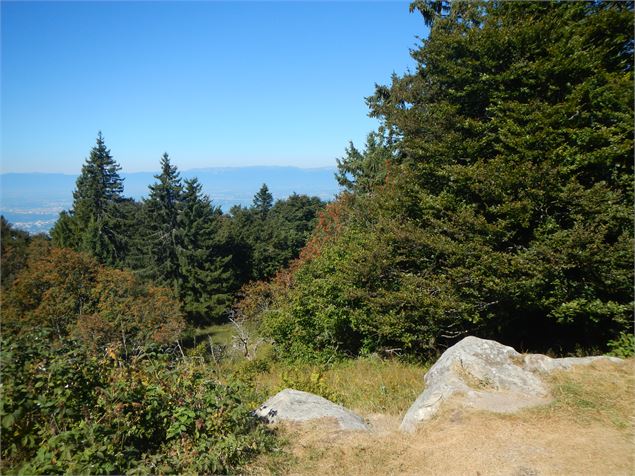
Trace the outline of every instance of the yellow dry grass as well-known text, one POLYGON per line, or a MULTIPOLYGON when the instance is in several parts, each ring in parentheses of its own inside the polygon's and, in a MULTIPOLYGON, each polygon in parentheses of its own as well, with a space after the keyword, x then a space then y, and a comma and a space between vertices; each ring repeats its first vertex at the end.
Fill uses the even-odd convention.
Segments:
MULTIPOLYGON (((550 379, 554 400, 550 404, 510 415, 466 411, 451 403, 434 419, 421 427, 415 435, 405 435, 398 431, 400 414, 384 415, 363 412, 373 426, 372 432, 342 432, 333 423, 322 422, 311 425, 285 426, 282 430, 288 442, 287 456, 260 461, 254 472, 308 475, 489 475, 635 475, 635 455, 633 410, 635 406, 634 361, 630 360, 620 365, 601 363, 554 374, 550 379)), ((361 383, 350 381, 351 386, 361 383)))
POLYGON ((252 383, 265 394, 270 396, 287 387, 305 390, 320 394, 361 414, 381 413, 389 415, 398 415, 413 402, 424 388, 423 377, 427 368, 416 364, 405 363, 398 360, 384 360, 377 357, 369 357, 339 362, 325 367, 310 365, 296 365, 291 367, 283 363, 276 364, 267 371, 253 376, 252 383))

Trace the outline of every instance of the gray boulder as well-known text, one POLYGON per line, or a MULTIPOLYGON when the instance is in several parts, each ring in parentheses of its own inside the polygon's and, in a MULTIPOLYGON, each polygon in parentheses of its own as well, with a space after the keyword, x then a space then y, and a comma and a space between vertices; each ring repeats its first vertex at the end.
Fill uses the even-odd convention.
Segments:
POLYGON ((608 356, 594 356, 574 358, 559 358, 555 359, 541 354, 527 354, 523 356, 525 369, 535 372, 544 373, 548 373, 557 370, 567 370, 576 365, 587 365, 600 360, 609 361, 613 363, 619 363, 624 361, 619 358, 608 356))
POLYGON ((368 426, 360 416, 345 408, 315 394, 291 389, 285 389, 269 399, 254 412, 271 423, 282 421, 300 422, 325 418, 333 418, 337 420, 341 429, 346 430, 369 430, 368 426))
POLYGON ((621 359, 610 357, 593 357, 553 359, 543 355, 535 354, 522 355, 512 348, 493 341, 469 336, 445 351, 424 377, 425 389, 406 413, 400 427, 402 431, 411 432, 415 430, 418 424, 433 417, 439 410, 443 402, 454 396, 461 398, 461 404, 468 407, 496 412, 513 412, 526 407, 548 403, 551 399, 547 385, 540 379, 540 374, 560 369, 567 369, 575 365, 584 365, 602 359, 620 363, 621 359))

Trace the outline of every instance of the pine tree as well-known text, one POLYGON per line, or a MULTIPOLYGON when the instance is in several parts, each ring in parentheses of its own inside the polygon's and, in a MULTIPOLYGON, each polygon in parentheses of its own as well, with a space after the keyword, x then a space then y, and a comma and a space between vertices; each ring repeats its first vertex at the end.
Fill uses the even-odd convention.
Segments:
POLYGON ((86 225, 92 219, 99 221, 107 218, 112 204, 122 199, 123 187, 123 181, 119 175, 120 165, 115 162, 106 146, 101 132, 99 132, 96 146, 92 149, 88 158, 83 166, 82 171, 76 182, 76 189, 73 193, 74 202, 73 207, 75 215, 82 225, 86 225))
POLYGON ((178 218, 179 232, 179 262, 182 279, 180 294, 184 309, 190 318, 198 321, 219 318, 227 311, 232 299, 231 292, 234 287, 234 278, 230 268, 231 255, 227 252, 227 245, 220 236, 222 211, 218 207, 214 207, 207 196, 202 194, 200 182, 194 178, 184 182, 185 188, 182 199, 182 209, 178 218))
POLYGON ((269 212, 273 205, 273 198, 266 184, 264 183, 260 189, 254 197, 252 207, 261 220, 265 220, 267 217, 269 212))
POLYGON ((115 265, 123 260, 125 253, 125 241, 123 235, 122 222, 118 205, 122 199, 123 181, 119 175, 120 165, 115 162, 100 132, 95 145, 89 155, 76 182, 76 188, 73 194, 73 208, 69 213, 60 216, 60 220, 52 232, 58 245, 69 246, 90 253, 104 264, 115 265))
POLYGON ((143 273, 178 292, 182 282, 178 256, 180 245, 178 241, 180 237, 178 230, 179 225, 178 220, 179 211, 183 197, 182 183, 176 166, 171 165, 169 157, 166 152, 161 159, 161 173, 155 176, 157 182, 149 186, 150 192, 148 199, 144 202, 144 220, 146 232, 146 265, 143 273))

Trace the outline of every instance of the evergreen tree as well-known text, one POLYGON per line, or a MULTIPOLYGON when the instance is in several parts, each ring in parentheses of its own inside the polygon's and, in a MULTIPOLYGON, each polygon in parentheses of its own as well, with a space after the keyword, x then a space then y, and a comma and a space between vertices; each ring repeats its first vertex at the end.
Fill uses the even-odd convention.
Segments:
POLYGON ((260 189, 254 197, 252 207, 256 213, 257 216, 262 220, 266 220, 267 216, 273 205, 273 198, 266 184, 263 184, 260 189))
POLYGON ((236 206, 230 210, 230 216, 226 224, 232 245, 232 251, 235 273, 241 284, 252 279, 258 280, 270 278, 299 255, 300 251, 307 241, 314 226, 319 211, 324 207, 324 203, 317 197, 293 194, 286 199, 276 201, 273 206, 260 206, 264 203, 271 203, 270 194, 262 188, 255 197, 251 208, 236 206))
POLYGON ((144 226, 146 235, 145 244, 145 256, 146 262, 143 273, 178 292, 182 283, 179 261, 180 237, 179 230, 179 213, 183 195, 182 184, 177 168, 170 163, 169 155, 165 153, 161 159, 161 173, 155 176, 157 182, 149 186, 150 192, 148 198, 144 203, 144 226))
POLYGON ((122 219, 118 205, 122 199, 123 181, 119 175, 120 166, 115 162, 100 132, 95 145, 89 155, 76 182, 76 188, 73 194, 73 209, 67 213, 63 212, 52 232, 56 246, 67 246, 90 253, 103 263, 111 265, 120 264, 124 258, 126 244, 123 234, 122 219))
POLYGON ((147 265, 145 255, 147 250, 146 240, 144 206, 141 201, 137 201, 131 198, 125 198, 118 205, 120 215, 122 216, 123 227, 126 231, 125 235, 126 239, 126 255, 123 265, 133 270, 141 270, 147 265))
POLYGON ((185 311, 190 318, 198 321, 219 318, 227 311, 232 299, 231 291, 236 287, 229 264, 232 256, 227 253, 227 243, 224 243, 220 234, 222 213, 219 207, 213 207, 208 197, 202 193, 200 184, 195 177, 184 182, 185 187, 182 199, 182 208, 178 218, 179 230, 179 262, 182 279, 180 295, 185 311))
POLYGON ((59 216, 50 233, 53 245, 57 247, 69 248, 77 250, 80 249, 81 239, 81 231, 78 227, 78 222, 73 215, 72 210, 70 211, 62 211, 59 216))
POLYGON ((321 232, 318 252, 295 270, 290 288, 282 293, 267 325, 274 338, 300 353, 328 351, 371 352, 386 345, 414 353, 435 353, 465 335, 474 334, 525 348, 571 351, 578 347, 595 350, 623 333, 633 333, 633 2, 458 2, 416 0, 410 8, 421 12, 431 34, 411 53, 418 67, 378 88, 368 102, 372 115, 398 139, 390 179, 366 192, 358 187, 367 176, 364 153, 352 153, 339 169, 350 177, 355 200, 340 196, 321 232))
POLYGON ((345 151, 345 157, 337 159, 338 171, 335 176, 338 183, 348 191, 360 194, 369 193, 376 186, 384 182, 390 165, 397 162, 397 151, 393 139, 385 132, 385 128, 380 127, 378 131, 369 133, 367 137, 366 148, 360 152, 351 141, 345 151))
POLYGON ((228 254, 232 257, 230 264, 233 275, 237 281, 237 285, 242 285, 252 279, 254 266, 252 244, 254 240, 255 216, 250 208, 237 205, 231 208, 227 217, 223 217, 221 234, 226 237, 225 239, 229 246, 228 254))
POLYGON ((91 151, 89 156, 82 168, 81 173, 76 182, 76 189, 73 193, 74 202, 73 206, 74 214, 82 225, 86 225, 92 219, 100 221, 108 217, 112 204, 122 199, 123 181, 119 175, 120 166, 115 162, 106 146, 101 132, 99 132, 96 145, 91 151))

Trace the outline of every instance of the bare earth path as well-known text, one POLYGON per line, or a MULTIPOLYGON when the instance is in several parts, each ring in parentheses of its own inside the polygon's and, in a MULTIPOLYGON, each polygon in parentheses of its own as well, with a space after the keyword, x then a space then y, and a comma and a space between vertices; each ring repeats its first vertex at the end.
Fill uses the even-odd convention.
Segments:
POLYGON ((551 383, 554 400, 552 404, 507 415, 465 410, 458 403, 450 404, 436 417, 411 435, 399 432, 400 415, 365 415, 374 430, 370 432, 345 432, 338 429, 337 425, 327 422, 285 427, 291 455, 281 472, 290 474, 335 475, 505 475, 522 476, 545 475, 635 475, 635 446, 633 436, 633 411, 635 400, 633 380, 633 360, 622 365, 598 364, 554 375, 551 383))

